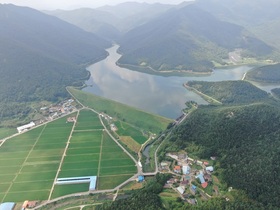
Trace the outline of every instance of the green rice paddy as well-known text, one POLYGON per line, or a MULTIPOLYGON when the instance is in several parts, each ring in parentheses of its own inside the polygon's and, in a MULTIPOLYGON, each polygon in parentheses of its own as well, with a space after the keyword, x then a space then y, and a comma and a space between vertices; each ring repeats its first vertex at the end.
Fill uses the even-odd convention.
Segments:
POLYGON ((136 173, 136 169, 135 164, 110 137, 106 132, 100 122, 98 115, 90 110, 81 110, 77 115, 77 123, 66 123, 67 116, 19 135, 6 141, 0 148, 0 202, 5 202, 9 201, 16 202, 21 202, 25 200, 47 200, 49 197, 54 198, 69 194, 88 191, 89 184, 62 185, 54 185, 53 191, 52 188, 57 174, 59 178, 82 176, 97 176, 97 189, 110 189, 115 187, 125 181, 136 173), (61 163, 60 172, 57 171, 61 163))
POLYGON ((134 127, 127 123, 120 121, 115 122, 116 127, 117 125, 118 130, 116 131, 119 136, 129 136, 138 143, 141 144, 145 143, 147 141, 148 137, 149 136, 144 136, 144 134, 138 129, 134 127))

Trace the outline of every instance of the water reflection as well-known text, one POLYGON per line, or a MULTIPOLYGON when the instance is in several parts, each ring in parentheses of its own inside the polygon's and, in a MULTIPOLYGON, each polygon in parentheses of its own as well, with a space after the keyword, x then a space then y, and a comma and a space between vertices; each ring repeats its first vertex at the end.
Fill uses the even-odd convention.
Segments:
POLYGON ((127 69, 118 67, 115 63, 121 56, 116 51, 118 47, 117 45, 107 50, 109 51, 110 56, 103 60, 88 67, 88 69, 91 73, 91 78, 85 83, 90 85, 83 90, 85 91, 129 105, 150 112, 171 118, 176 118, 181 114, 181 110, 185 107, 185 101, 193 100, 201 104, 208 104, 201 97, 185 89, 182 85, 184 82, 192 80, 217 81, 228 80, 238 80, 242 78, 245 72, 252 68, 248 66, 244 66, 228 69, 215 70, 211 76, 189 77, 165 77, 152 75, 129 70, 127 69))

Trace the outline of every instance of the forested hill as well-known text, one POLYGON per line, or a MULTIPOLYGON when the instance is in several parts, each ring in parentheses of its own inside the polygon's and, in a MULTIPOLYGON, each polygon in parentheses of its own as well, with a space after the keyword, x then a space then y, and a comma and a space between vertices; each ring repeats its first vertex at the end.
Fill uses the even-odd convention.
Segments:
POLYGON ((65 86, 79 83, 89 75, 82 64, 87 64, 107 56, 107 52, 103 49, 109 47, 110 43, 90 33, 84 31, 76 27, 57 18, 42 13, 33 9, 11 5, 0 5, 0 102, 0 119, 7 117, 26 115, 29 110, 27 102, 31 102, 39 100, 49 100, 54 101, 58 98, 66 95, 65 86))
POLYGON ((184 149, 199 157, 208 159, 212 156, 217 156, 219 164, 213 166, 226 182, 228 187, 232 187, 238 190, 244 190, 249 197, 267 206, 274 206, 276 209, 280 207, 279 197, 280 191, 280 186, 278 182, 280 171, 280 165, 277 163, 280 158, 279 147, 280 149, 280 131, 279 127, 280 117, 280 111, 279 104, 274 105, 266 103, 255 104, 240 106, 221 106, 217 107, 205 106, 199 108, 193 113, 188 118, 182 125, 175 129, 171 138, 168 150, 173 151, 184 149), (190 151, 194 144, 197 145, 194 150, 190 151))
POLYGON ((280 84, 280 65, 278 62, 278 64, 262 66, 263 67, 258 67, 250 71, 246 74, 246 79, 255 81, 259 82, 272 83, 276 83, 280 84))
POLYGON ((196 81, 190 81, 185 85, 188 87, 194 88, 195 90, 207 95, 219 101, 224 104, 243 104, 254 103, 262 101, 266 101, 269 100, 269 96, 267 92, 262 90, 257 87, 246 81, 224 81, 216 82, 196 81))
POLYGON ((241 48, 247 53, 253 56, 266 56, 273 52, 274 49, 252 35, 242 27, 231 23, 221 21, 209 13, 192 4, 178 9, 172 9, 159 17, 130 31, 120 39, 120 51, 123 55, 118 62, 121 64, 127 64, 145 67, 151 67, 156 70, 160 71, 167 70, 180 70, 209 71, 213 67, 212 60, 223 64, 223 58, 228 58, 228 52, 235 50, 237 48, 241 48))

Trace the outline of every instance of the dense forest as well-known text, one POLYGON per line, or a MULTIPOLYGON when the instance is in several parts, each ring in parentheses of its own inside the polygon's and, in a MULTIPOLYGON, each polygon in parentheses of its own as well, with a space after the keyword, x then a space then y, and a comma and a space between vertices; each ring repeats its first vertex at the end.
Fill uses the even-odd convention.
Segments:
POLYGON ((90 33, 84 31, 59 19, 29 8, 10 5, 0 5, 0 75, 0 119, 20 118, 25 117, 32 110, 31 106, 33 102, 46 100, 52 102, 56 101, 60 98, 68 96, 65 87, 69 85, 82 85, 84 80, 90 75, 85 69, 85 64, 107 57, 107 53, 104 48, 109 47, 110 43, 90 33))
POLYGON ((255 200, 268 207, 280 207, 280 203, 278 197, 280 193, 280 186, 277 184, 280 172, 280 165, 276 163, 280 160, 280 131, 279 127, 280 117, 280 113, 279 104, 257 103, 259 104, 250 104, 242 106, 221 106, 217 107, 209 106, 202 106, 192 113, 189 117, 183 124, 176 128, 169 140, 169 146, 163 149, 170 151, 176 151, 184 149, 201 158, 208 158, 211 156, 217 156, 220 164, 220 175, 226 182, 229 187, 244 190, 250 198, 255 200), (197 145, 196 149, 192 151, 189 150, 193 144, 197 145))
POLYGON ((215 82, 195 81, 189 81, 186 85, 215 99, 219 101, 224 104, 252 103, 257 102, 264 101, 269 99, 269 97, 268 93, 260 89, 248 82, 244 81, 227 81, 215 82))
POLYGON ((272 83, 280 83, 280 64, 276 64, 272 65, 268 65, 256 68, 248 72, 246 76, 246 79, 259 82, 272 83))

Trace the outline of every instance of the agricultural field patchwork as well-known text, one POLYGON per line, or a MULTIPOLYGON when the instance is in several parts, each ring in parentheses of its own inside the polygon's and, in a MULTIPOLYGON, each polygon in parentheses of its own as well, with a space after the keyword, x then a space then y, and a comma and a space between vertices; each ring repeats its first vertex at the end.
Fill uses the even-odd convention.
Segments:
POLYGON ((11 200, 16 202, 24 200, 26 196, 31 195, 33 200, 39 198, 44 200, 48 198, 49 193, 53 183, 54 178, 60 162, 62 153, 67 141, 73 125, 65 123, 66 119, 62 118, 51 123, 44 125, 6 141, 0 148, 0 170, 3 177, 0 181, 0 184, 9 185, 5 189, 1 189, 2 197, 1 201, 9 201, 11 200), (51 133, 52 137, 47 136, 51 133), (55 138, 55 145, 53 142, 55 138), (11 163, 8 165, 5 163, 11 163), (4 177, 3 174, 7 174, 4 177))
POLYGON ((0 148, 0 202, 5 202, 10 201, 17 202, 21 202, 25 200, 45 200, 69 194, 89 191, 89 183, 70 185, 54 185, 55 178, 60 178, 84 176, 97 176, 97 190, 102 189, 110 189, 115 187, 125 181, 136 173, 135 163, 130 158, 111 138, 104 129, 97 114, 89 110, 82 110, 75 114, 76 118, 76 122, 67 122, 67 117, 64 117, 24 133, 6 141, 0 148))
POLYGON ((135 141, 139 144, 141 144, 145 143, 148 139, 149 138, 148 135, 150 134, 144 134, 143 132, 127 123, 120 121, 115 122, 116 127, 117 125, 118 130, 116 131, 119 136, 129 136, 135 141))

